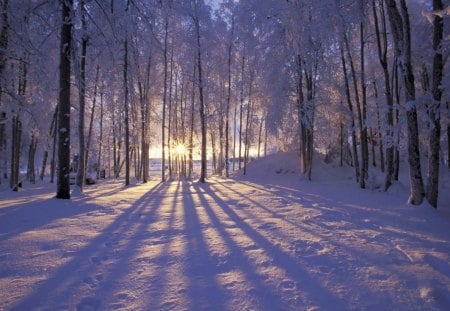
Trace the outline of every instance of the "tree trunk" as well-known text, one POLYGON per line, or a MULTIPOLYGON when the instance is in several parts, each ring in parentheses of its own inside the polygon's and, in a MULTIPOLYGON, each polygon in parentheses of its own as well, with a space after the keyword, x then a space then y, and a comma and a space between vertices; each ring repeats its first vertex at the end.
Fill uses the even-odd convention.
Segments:
MULTIPOLYGON (((362 120, 361 124, 362 126, 361 137, 362 159, 362 165, 363 171, 361 172, 362 180, 368 177, 369 163, 369 152, 368 139, 367 116, 367 90, 365 76, 365 56, 364 25, 364 21, 360 21, 360 38, 361 74, 361 81, 360 81, 362 96, 362 103, 361 101, 362 109, 362 120)), ((360 181, 361 188, 365 188, 365 181, 363 182, 360 181)))
POLYGON ((167 52, 168 46, 168 27, 169 25, 168 20, 168 16, 166 16, 165 24, 164 43, 163 55, 164 65, 163 91, 162 110, 162 123, 161 134, 162 141, 161 172, 161 182, 165 182, 166 178, 165 173, 165 136, 166 128, 165 130, 166 124, 165 125, 166 117, 167 95, 168 64, 167 52))
POLYGON ((232 56, 232 52, 234 33, 234 16, 232 16, 231 27, 230 40, 228 48, 228 76, 227 97, 226 102, 225 137, 225 175, 227 179, 229 176, 229 152, 230 132, 229 119, 231 99, 231 74, 232 56))
MULTIPOLYGON (((439 172, 440 158, 439 160, 441 130, 440 117, 440 109, 442 94, 441 85, 443 74, 443 66, 444 68, 443 56, 441 50, 441 45, 443 38, 443 19, 439 14, 435 14, 434 17, 433 28, 434 26, 433 43, 434 56, 433 61, 433 77, 432 88, 433 102, 428 105, 428 115, 430 120, 429 141, 428 174, 427 190, 426 194, 428 202, 436 209, 438 201, 439 179, 439 172)), ((435 12, 439 12, 443 10, 443 4, 441 0, 433 0, 433 9, 435 12)))
POLYGON ((193 141, 194 123, 195 113, 194 115, 195 109, 195 83, 197 66, 195 64, 193 71, 192 91, 191 96, 191 108, 190 121, 189 142, 189 160, 188 177, 191 178, 193 173, 194 164, 193 157, 193 141))
POLYGON ((54 183, 54 178, 56 167, 56 153, 58 137, 58 130, 57 132, 58 124, 58 104, 55 110, 55 115, 53 127, 53 132, 52 136, 53 138, 52 155, 51 166, 50 179, 50 183, 54 183))
MULTIPOLYGON (((379 10, 380 14, 381 32, 380 31, 380 26, 378 20, 378 16, 375 1, 372 2, 377 44, 378 55, 381 66, 383 70, 385 86, 385 93, 387 108, 386 116, 387 122, 386 139, 387 143, 386 154, 386 165, 387 167, 384 185, 384 190, 387 191, 391 185, 394 173, 394 145, 393 128, 394 124, 393 115, 393 95, 391 90, 389 69, 388 68, 387 53, 388 47, 387 36, 386 19, 384 11, 384 1, 380 1, 381 8, 379 10)), ((380 154, 382 154, 382 140, 380 136, 380 154)), ((382 172, 384 169, 384 161, 382 162, 382 172)))
POLYGON ((425 193, 421 170, 419 142, 419 133, 417 115, 416 100, 414 80, 414 76, 411 59, 411 40, 409 16, 405 0, 400 0, 400 12, 394 0, 386 0, 388 14, 395 45, 395 53, 398 59, 401 59, 400 64, 405 86, 405 92, 407 124, 408 159, 410 174, 410 195, 408 200, 409 204, 418 205, 422 203, 425 193))
POLYGON ((242 167, 241 161, 242 153, 242 133, 243 121, 244 91, 244 77, 245 61, 245 57, 244 55, 242 59, 241 74, 241 87, 240 102, 240 106, 239 127, 239 134, 238 159, 238 169, 240 170, 242 167))
POLYGON ((263 128, 265 117, 265 115, 261 118, 259 127, 258 142, 258 149, 257 158, 260 159, 261 152, 262 138, 263 128))
POLYGON ((85 180, 85 170, 86 162, 85 155, 86 151, 85 146, 85 103, 86 81, 86 65, 87 43, 88 45, 87 35, 85 14, 85 7, 84 0, 81 0, 79 5, 81 10, 81 19, 83 36, 82 41, 82 47, 81 62, 79 88, 79 109, 78 132, 79 144, 78 165, 76 179, 76 184, 81 193, 83 191, 83 187, 85 180))
POLYGON ((70 184, 69 180, 70 164, 70 89, 71 59, 71 48, 72 44, 71 40, 72 26, 72 0, 61 1, 62 5, 62 18, 60 52, 60 69, 58 113, 58 178, 56 199, 70 199, 70 184))
POLYGON ((201 169, 200 182, 205 184, 207 172, 207 156, 206 151, 207 143, 206 122, 205 107, 203 91, 202 70, 201 46, 200 41, 200 25, 199 20, 197 15, 193 19, 196 32, 197 46, 197 52, 198 74, 198 81, 200 108, 201 134, 201 169))
POLYGON ((130 183, 130 139, 129 116, 129 107, 128 92, 129 94, 128 85, 128 40, 126 37, 124 44, 124 51, 125 49, 124 58, 124 70, 123 75, 124 81, 124 100, 125 122, 124 120, 125 126, 125 186, 128 186, 130 183))
POLYGON ((345 89, 347 101, 348 106, 351 125, 352 138, 353 156, 353 162, 355 169, 355 173, 356 181, 359 182, 360 176, 358 153, 356 138, 356 126, 354 118, 353 105, 351 99, 349 83, 347 73, 346 63, 344 54, 342 46, 340 50, 341 52, 341 59, 342 65, 345 84, 345 89))
POLYGON ((34 135, 32 135, 32 140, 29 147, 28 161, 27 174, 27 178, 30 183, 35 184, 36 179, 35 176, 35 155, 37 147, 37 141, 38 143, 37 137, 36 139, 34 135))
POLYGON ((247 170, 247 166, 249 161, 250 139, 249 134, 251 121, 252 103, 252 99, 253 93, 252 95, 253 82, 254 74, 252 71, 250 74, 249 89, 246 120, 245 133, 245 138, 244 159, 244 165, 243 174, 246 175, 247 170))
POLYGON ((10 187, 15 191, 17 191, 19 181, 20 167, 21 145, 22 123, 18 116, 13 116, 12 125, 11 156, 11 160, 10 187))
POLYGON ((89 125, 86 147, 85 164, 86 162, 85 169, 85 176, 88 167, 89 161, 89 156, 91 145, 93 128, 93 124, 95 112, 97 92, 98 85, 99 71, 99 65, 97 65, 96 71, 96 75, 94 85, 94 90, 92 107, 89 125))
MULTIPOLYGON (((344 39, 346 44, 349 60, 353 85, 355 94, 355 98, 357 110, 359 129, 361 148, 361 162, 359 176, 359 183, 361 188, 365 188, 365 164, 363 143, 362 140, 364 136, 363 131, 363 122, 361 105, 360 101, 359 92, 354 64, 347 36, 344 34, 344 39)), ((355 156, 355 161, 357 159, 355 156)))

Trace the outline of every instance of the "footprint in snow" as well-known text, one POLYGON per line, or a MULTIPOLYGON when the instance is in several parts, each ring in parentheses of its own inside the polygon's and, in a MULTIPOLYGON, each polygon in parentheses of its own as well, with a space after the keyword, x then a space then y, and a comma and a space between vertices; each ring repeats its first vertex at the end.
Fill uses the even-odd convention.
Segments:
POLYGON ((79 311, 90 311, 99 310, 101 305, 101 302, 93 297, 86 297, 81 300, 81 302, 76 305, 76 310, 79 311))
POLYGON ((288 279, 285 279, 280 283, 280 287, 284 290, 294 290, 296 287, 296 283, 293 281, 288 279))
POLYGON ((294 251, 294 253, 309 257, 310 256, 314 256, 321 255, 327 252, 327 251, 319 242, 307 240, 296 240, 292 245, 288 247, 291 251, 294 251))
POLYGON ((96 284, 94 280, 94 279, 91 278, 91 277, 87 277, 83 279, 83 282, 93 288, 97 285, 96 284))

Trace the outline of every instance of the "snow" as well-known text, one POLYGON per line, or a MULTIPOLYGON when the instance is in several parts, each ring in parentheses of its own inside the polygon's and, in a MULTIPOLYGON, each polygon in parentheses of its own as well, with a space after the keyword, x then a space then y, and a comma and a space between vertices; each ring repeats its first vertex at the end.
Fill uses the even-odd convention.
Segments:
POLYGON ((313 170, 313 181, 307 181, 297 172, 298 160, 293 154, 278 154, 249 164, 247 177, 239 173, 231 179, 210 178, 207 184, 186 181, 160 182, 155 179, 146 184, 124 187, 121 181, 105 181, 85 188, 84 194, 69 201, 54 199, 54 185, 46 183, 30 186, 20 192, 0 191, 0 309, 11 310, 430 310, 449 310, 450 306, 450 223, 448 200, 437 210, 425 205, 415 207, 407 205, 407 187, 397 183, 388 193, 360 189, 352 179, 352 169, 335 167, 316 161, 313 170))

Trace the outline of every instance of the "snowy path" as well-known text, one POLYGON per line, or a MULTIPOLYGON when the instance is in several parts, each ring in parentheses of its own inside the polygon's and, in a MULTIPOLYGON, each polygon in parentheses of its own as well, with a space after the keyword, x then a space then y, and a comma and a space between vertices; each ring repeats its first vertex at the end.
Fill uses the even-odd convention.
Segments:
POLYGON ((40 187, 11 195, 8 199, 0 199, 0 309, 11 310, 339 310, 450 310, 450 221, 432 211, 406 206, 391 197, 366 191, 359 197, 351 197, 345 192, 333 191, 325 184, 318 187, 312 183, 265 185, 255 182, 211 179, 207 185, 187 182, 156 183, 126 188, 112 181, 90 187, 85 196, 66 203, 52 198, 53 192, 40 187))

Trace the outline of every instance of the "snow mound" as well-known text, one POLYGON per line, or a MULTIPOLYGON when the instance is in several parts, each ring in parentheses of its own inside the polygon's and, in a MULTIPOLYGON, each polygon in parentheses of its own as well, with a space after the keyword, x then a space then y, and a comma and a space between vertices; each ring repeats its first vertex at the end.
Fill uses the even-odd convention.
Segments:
POLYGON ((266 178, 275 176, 279 175, 280 176, 286 177, 286 175, 293 175, 298 176, 300 173, 299 166, 300 164, 298 155, 292 152, 287 153, 283 152, 278 152, 278 153, 270 155, 260 159, 252 161, 247 165, 246 173, 244 176, 244 170, 242 169, 236 172, 234 177, 238 179, 260 179, 264 180, 266 178))
MULTIPOLYGON (((243 168, 235 173, 234 178, 241 180, 263 181, 274 180, 278 181, 287 179, 306 180, 307 176, 300 173, 300 164, 299 155, 294 152, 279 152, 254 161, 253 161, 248 164, 246 173, 244 176, 243 168)), ((312 181, 335 182, 348 182, 354 180, 354 175, 353 168, 349 167, 341 167, 333 163, 325 163, 320 155, 315 155, 313 160, 312 177, 312 181)))

